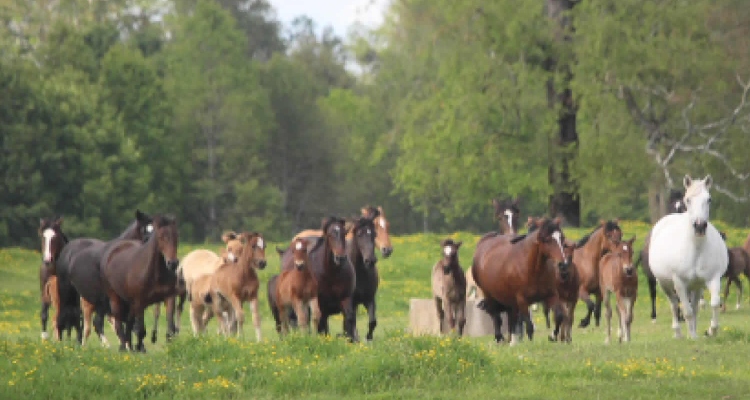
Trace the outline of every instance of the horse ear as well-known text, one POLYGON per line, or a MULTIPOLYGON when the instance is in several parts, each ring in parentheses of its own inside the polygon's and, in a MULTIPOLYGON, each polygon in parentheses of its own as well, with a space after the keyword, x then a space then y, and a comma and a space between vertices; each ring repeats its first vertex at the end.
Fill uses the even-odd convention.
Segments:
POLYGON ((459 241, 455 243, 456 247, 456 248, 460 248, 462 244, 462 241, 459 241))
POLYGON ((518 207, 520 202, 520 200, 517 196, 512 202, 512 204, 514 207, 518 207))
POLYGON ((135 214, 136 218, 137 221, 144 224, 147 224, 152 222, 152 218, 150 217, 146 214, 137 209, 135 214))
POLYGON ((286 249, 282 249, 277 246, 275 247, 277 252, 281 257, 286 251, 286 249))
POLYGON ((710 174, 709 174, 704 178, 704 182, 706 189, 709 189, 711 186, 713 182, 713 180, 710 174))
POLYGON ((501 205, 498 199, 494 198, 493 197, 492 202, 493 206, 495 210, 495 214, 500 213, 501 205))
POLYGON ((40 228, 44 226, 46 223, 46 218, 41 218, 39 219, 40 227, 40 228))
POLYGON ((688 175, 686 174, 683 179, 683 184, 685 188, 686 189, 690 187, 692 183, 692 178, 688 175))
POLYGON ((330 217, 323 217, 321 221, 321 228, 324 232, 325 234, 325 228, 327 224, 328 224, 331 219, 330 217))
POLYGON ((221 238, 224 243, 228 243, 229 241, 237 238, 237 233, 236 233, 233 231, 227 231, 222 234, 221 238))
POLYGON ((553 219, 553 223, 558 226, 561 225, 562 221, 562 218, 558 216, 553 219))
POLYGON ((631 245, 632 248, 632 244, 635 242, 636 238, 636 235, 632 235, 634 236, 629 240, 629 244, 631 245))
POLYGON ((59 217, 55 220, 54 224, 55 226, 60 227, 62 225, 63 221, 63 217, 59 217))

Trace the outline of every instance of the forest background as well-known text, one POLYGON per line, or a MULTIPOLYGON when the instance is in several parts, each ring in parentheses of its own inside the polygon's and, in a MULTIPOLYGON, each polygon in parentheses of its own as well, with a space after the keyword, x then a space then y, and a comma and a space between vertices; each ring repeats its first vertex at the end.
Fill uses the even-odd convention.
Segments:
POLYGON ((169 212, 178 215, 183 242, 217 241, 223 229, 251 229, 283 241, 302 228, 317 227, 325 215, 353 216, 366 203, 385 207, 393 233, 469 231, 478 233, 493 229, 491 198, 520 198, 523 215, 560 215, 572 226, 591 226, 602 217, 654 222, 664 211, 670 190, 682 188, 682 175, 714 176, 712 217, 740 227, 750 223, 747 183, 750 172, 750 107, 746 103, 750 79, 750 9, 744 0, 599 0, 392 0, 381 27, 353 26, 344 38, 304 16, 283 27, 268 0, 104 0, 0 0, 0 246, 38 246, 36 231, 40 217, 62 215, 69 236, 114 237, 129 223, 137 207, 148 213, 169 212))

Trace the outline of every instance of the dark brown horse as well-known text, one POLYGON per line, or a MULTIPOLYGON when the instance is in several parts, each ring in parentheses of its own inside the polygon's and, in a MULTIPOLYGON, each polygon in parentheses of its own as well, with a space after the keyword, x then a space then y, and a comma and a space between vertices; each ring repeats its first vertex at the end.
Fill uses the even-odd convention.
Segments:
POLYGON ((58 293, 60 301, 60 308, 57 324, 58 333, 70 326, 76 327, 78 334, 78 341, 82 344, 81 309, 80 298, 82 298, 92 304, 96 312, 94 327, 98 336, 103 337, 103 329, 104 319, 110 312, 109 302, 100 272, 100 263, 105 252, 117 241, 130 239, 141 241, 149 237, 153 229, 151 217, 136 210, 136 218, 120 236, 108 242, 104 242, 98 239, 88 238, 81 238, 73 240, 65 246, 56 265, 56 274, 58 278, 58 293))
POLYGON ((734 283, 737 287, 738 291, 736 305, 736 309, 740 308, 743 289, 741 278, 742 273, 750 280, 750 257, 743 247, 733 247, 728 250, 729 261, 727 270, 724 275, 727 279, 723 296, 722 305, 722 311, 726 311, 726 303, 731 285, 734 283))
MULTIPOLYGON (((656 316, 656 303, 657 281, 652 272, 650 266, 648 256, 651 233, 650 229, 645 238, 644 246, 641 250, 638 257, 635 261, 636 269, 642 262, 642 269, 643 273, 646 278, 649 289, 649 293, 651 302, 651 316, 652 322, 655 322, 656 316)), ((668 214, 677 213, 682 213, 686 211, 686 207, 683 200, 683 193, 679 191, 672 191, 670 194, 670 200, 667 206, 668 214)), ((681 313, 678 308, 679 321, 683 321, 681 313)))
MULTIPOLYGON (((177 279, 176 270, 178 266, 177 251, 179 238, 176 219, 167 216, 155 215, 152 222, 153 233, 146 242, 134 240, 120 240, 115 242, 102 257, 101 273, 120 342, 120 350, 132 349, 145 352, 143 341, 146 334, 144 323, 144 311, 149 306, 174 296, 177 292, 177 279), (132 346, 132 332, 135 328, 138 341, 136 348, 132 346)), ((174 303, 168 309, 169 329, 174 332, 174 303)))
MULTIPOLYGON (((314 239, 315 243, 309 250, 310 264, 318 284, 318 301, 320 308, 321 316, 317 329, 318 333, 330 334, 328 322, 329 316, 343 312, 345 335, 353 341, 355 340, 356 320, 353 304, 353 296, 356 283, 354 267, 347 261, 345 236, 346 236, 345 220, 335 217, 330 217, 323 220, 321 229, 324 233, 323 237, 314 239)), ((293 257, 291 249, 287 249, 282 257, 282 265, 289 265, 288 259, 293 257)))
POLYGON ((622 238, 622 231, 616 219, 608 221, 603 221, 589 234, 579 240, 573 255, 573 261, 579 280, 578 298, 587 305, 587 314, 580 322, 579 327, 588 327, 593 313, 595 320, 595 324, 598 328, 600 322, 602 298, 599 286, 599 260, 608 250, 610 246, 619 244, 622 238), (590 295, 594 295, 595 303, 591 301, 590 295))
MULTIPOLYGON (((482 309, 489 314, 493 320, 496 341, 503 341, 501 312, 508 311, 509 327, 518 327, 518 321, 530 321, 529 305, 540 301, 559 310, 559 300, 556 287, 557 268, 564 274, 571 266, 565 256, 565 237, 559 225, 560 220, 541 219, 537 223, 538 228, 527 235, 514 237, 504 236, 493 240, 493 245, 479 256, 475 253, 472 270, 475 280, 486 296, 482 309)), ((517 332, 511 332, 511 344, 516 344, 519 338, 517 332)), ((529 323, 527 327, 527 336, 533 338, 533 326, 529 323)))
MULTIPOLYGON (((41 311, 40 316, 42 329, 41 338, 46 340, 49 336, 47 331, 47 327, 49 308, 52 303, 52 297, 58 299, 56 278, 53 286, 54 292, 52 294, 47 285, 49 279, 56 274, 56 263, 64 246, 68 243, 68 239, 63 232, 61 227, 63 220, 62 218, 52 219, 41 218, 38 232, 41 239, 42 262, 39 271, 41 302, 41 311)), ((56 315, 59 313, 59 304, 55 305, 56 315)), ((56 327, 56 320, 54 324, 56 327)), ((70 335, 70 328, 68 332, 70 335)))
MULTIPOLYGON (((354 221, 351 231, 352 237, 346 241, 346 248, 348 261, 354 268, 356 279, 355 289, 353 295, 353 307, 355 315, 360 304, 364 306, 368 313, 368 331, 366 335, 366 341, 372 341, 374 329, 377 325, 375 299, 379 283, 379 273, 376 265, 377 259, 375 255, 375 244, 376 238, 374 218, 378 218, 379 213, 374 213, 367 217, 361 217, 354 221)), ((355 340, 359 339, 358 332, 354 329, 355 340)))

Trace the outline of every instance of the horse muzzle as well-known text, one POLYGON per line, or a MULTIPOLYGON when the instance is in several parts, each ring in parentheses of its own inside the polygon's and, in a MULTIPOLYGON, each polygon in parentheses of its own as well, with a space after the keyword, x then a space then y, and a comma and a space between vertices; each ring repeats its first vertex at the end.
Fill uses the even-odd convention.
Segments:
POLYGON ((381 252, 384 258, 388 258, 392 253, 393 252, 393 248, 391 247, 382 247, 381 250, 381 252))
POLYGON ((267 265, 267 261, 265 260, 259 260, 257 263, 259 269, 261 270, 265 269, 266 265, 267 265))
POLYGON ((303 270, 303 269, 305 265, 304 261, 295 261, 294 264, 296 269, 300 271, 303 270))
POLYGON ((702 220, 698 220, 693 223, 693 226, 696 234, 700 236, 704 236, 706 233, 708 222, 702 220))
POLYGON ((627 266, 629 267, 625 267, 624 271, 626 276, 628 277, 632 277, 634 275, 635 269, 631 266, 627 266))
POLYGON ((563 280, 567 280, 570 274, 570 264, 566 262, 562 262, 558 264, 558 266, 560 274, 560 278, 563 280))
POLYGON ((377 261, 376 259, 365 259, 364 262, 365 267, 369 268, 373 268, 375 265, 377 261))
POLYGON ((347 257, 345 256, 347 255, 335 255, 334 260, 334 261, 336 264, 337 265, 342 265, 345 261, 347 257))
POLYGON ((177 259, 174 259, 166 261, 166 264, 169 269, 173 271, 177 271, 176 270, 179 265, 179 260, 177 259))

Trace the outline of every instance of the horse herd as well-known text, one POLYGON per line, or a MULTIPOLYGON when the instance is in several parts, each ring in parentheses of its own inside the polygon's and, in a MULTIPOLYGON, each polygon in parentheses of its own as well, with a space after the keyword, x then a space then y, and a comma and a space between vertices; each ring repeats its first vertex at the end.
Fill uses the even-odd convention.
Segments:
MULTIPOLYGON (((250 302, 257 339, 261 340, 258 296, 260 284, 256 270, 266 267, 266 241, 258 232, 227 232, 222 236, 225 246, 221 256, 207 249, 194 250, 178 261, 177 254, 179 239, 176 218, 164 215, 148 215, 136 210, 136 218, 120 236, 108 242, 91 238, 69 240, 62 230, 62 219, 41 219, 39 233, 42 240, 42 263, 40 273, 42 337, 48 338, 46 330, 50 305, 56 309, 53 325, 54 336, 61 341, 64 331, 76 330, 78 343, 84 344, 90 333, 92 323, 103 344, 109 345, 103 333, 104 319, 108 316, 120 342, 120 350, 145 351, 144 339, 146 335, 144 320, 145 309, 153 304, 155 318, 152 342, 156 341, 161 302, 166 305, 168 326, 167 340, 178 333, 180 319, 185 301, 189 301, 191 325, 195 334, 203 332, 209 320, 216 316, 220 333, 241 334, 244 321, 243 304, 250 302), (133 331, 138 343, 132 344, 133 331)), ((311 313, 318 333, 329 333, 328 318, 337 313, 344 313, 344 334, 351 340, 358 340, 356 325, 356 308, 361 304, 367 308, 369 316, 367 339, 371 341, 376 324, 375 299, 379 279, 376 264, 376 247, 386 258, 393 252, 388 233, 389 225, 382 208, 368 206, 361 209, 361 216, 348 220, 336 217, 324 218, 320 230, 307 230, 296 235, 288 249, 277 249, 281 260, 281 273, 271 278, 267 285, 269 302, 279 334, 286 334, 291 326, 308 327, 311 313)))
MULTIPOLYGON (((440 243, 442 256, 432 268, 432 289, 442 333, 446 327, 464 334, 466 298, 481 298, 476 306, 488 314, 493 323, 496 341, 503 341, 502 316, 507 314, 511 345, 519 341, 525 324, 526 336, 534 337, 529 307, 541 302, 548 328, 552 326, 548 312, 553 311, 555 325, 549 339, 571 342, 575 307, 579 300, 586 304, 586 314, 578 326, 587 327, 593 317, 599 326, 602 301, 606 307, 607 343, 610 339, 612 313, 609 296, 614 295, 619 316, 619 340, 629 342, 638 282, 637 267, 641 263, 650 288, 653 319, 657 281, 671 300, 675 337, 681 336, 679 321, 684 317, 688 322, 690 337, 696 337, 696 308, 704 286, 709 288, 713 313, 708 334, 717 334, 720 280, 724 275, 742 291, 739 274, 750 274, 750 257, 744 248, 727 249, 721 234, 708 222, 711 176, 699 181, 684 177, 685 196, 672 199, 670 213, 654 224, 636 261, 633 248, 635 237, 625 240, 617 220, 604 221, 576 243, 566 239, 558 219, 528 217, 526 234, 519 234, 520 209, 517 201, 493 202, 501 230, 484 235, 477 244, 470 267, 464 272, 457 257, 462 243, 447 238, 440 243)), ((120 236, 108 242, 86 237, 69 241, 61 229, 62 219, 39 221, 43 263, 40 269, 42 335, 45 339, 49 305, 57 311, 52 325, 55 337, 62 340, 63 331, 75 329, 80 344, 89 337, 91 323, 104 344, 103 326, 106 315, 118 336, 121 350, 145 351, 144 309, 154 304, 155 321, 151 340, 155 343, 161 302, 167 307, 168 339, 178 333, 179 321, 186 299, 194 334, 202 333, 211 319, 216 317, 221 334, 241 334, 244 322, 243 303, 250 302, 257 341, 261 339, 258 298, 260 284, 256 270, 266 268, 266 241, 259 232, 227 232, 221 237, 225 245, 221 255, 205 249, 194 250, 177 261, 178 233, 176 218, 164 215, 147 215, 137 210, 136 218, 120 236), (135 331, 138 343, 131 343, 135 331)), ((366 206, 358 217, 346 220, 334 216, 323 219, 320 229, 299 232, 286 249, 276 248, 281 261, 280 272, 267 281, 267 296, 278 334, 284 336, 294 327, 309 330, 311 321, 319 334, 330 334, 328 317, 343 313, 343 335, 357 342, 356 309, 363 304, 368 313, 367 341, 372 340, 376 324, 376 295, 379 282, 376 249, 386 258, 393 252, 388 233, 389 224, 381 207, 366 206)))

